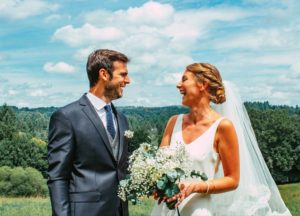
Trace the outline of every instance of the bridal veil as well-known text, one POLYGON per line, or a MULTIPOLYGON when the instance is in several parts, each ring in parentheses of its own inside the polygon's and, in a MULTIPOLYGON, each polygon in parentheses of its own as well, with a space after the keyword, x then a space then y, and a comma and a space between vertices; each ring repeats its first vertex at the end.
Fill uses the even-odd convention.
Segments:
MULTIPOLYGON (((215 205, 214 211, 216 211, 214 215, 239 215, 280 216, 290 216, 291 214, 285 205, 283 201, 276 185, 270 173, 259 148, 248 114, 235 86, 231 83, 224 80, 226 98, 226 102, 219 105, 215 105, 215 110, 232 121, 235 127, 239 142, 240 164, 240 181, 239 186, 235 191, 219 194, 212 194, 212 204, 215 205)), ((223 176, 223 172, 221 163, 216 175, 216 178, 223 176)))

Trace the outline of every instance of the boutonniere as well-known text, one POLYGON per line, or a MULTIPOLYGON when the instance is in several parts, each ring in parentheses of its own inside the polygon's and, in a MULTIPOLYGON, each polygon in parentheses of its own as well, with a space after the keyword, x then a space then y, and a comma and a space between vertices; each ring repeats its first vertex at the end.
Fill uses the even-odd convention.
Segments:
POLYGON ((124 137, 126 137, 128 139, 132 139, 134 135, 134 132, 130 130, 126 130, 124 133, 124 137))

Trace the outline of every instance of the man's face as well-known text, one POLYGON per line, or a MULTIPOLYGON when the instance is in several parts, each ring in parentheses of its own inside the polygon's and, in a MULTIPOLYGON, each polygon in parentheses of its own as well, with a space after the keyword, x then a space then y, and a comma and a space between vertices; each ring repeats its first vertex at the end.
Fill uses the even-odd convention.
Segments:
POLYGON ((116 61, 114 62, 113 63, 113 68, 114 68, 113 72, 113 76, 111 80, 105 85, 105 91, 104 93, 106 97, 111 99, 112 100, 118 99, 118 98, 122 97, 123 93, 123 89, 124 89, 126 85, 130 83, 130 79, 129 79, 127 67, 127 63, 125 63, 120 61, 116 61))

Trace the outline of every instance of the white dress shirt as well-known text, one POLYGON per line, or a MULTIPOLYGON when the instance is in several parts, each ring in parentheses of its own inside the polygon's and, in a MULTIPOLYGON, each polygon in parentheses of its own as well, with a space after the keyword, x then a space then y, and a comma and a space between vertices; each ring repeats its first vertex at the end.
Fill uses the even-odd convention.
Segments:
MULTIPOLYGON (((93 94, 89 92, 86 95, 89 100, 95 109, 104 126, 106 129, 106 131, 110 139, 111 142, 112 140, 112 138, 110 134, 108 133, 107 128, 106 112, 104 108, 105 105, 109 105, 104 102, 104 101, 93 94)), ((117 128, 117 121, 115 116, 113 112, 112 111, 113 115, 113 122, 115 130, 115 131, 119 130, 117 128)), ((111 103, 108 104, 111 105, 111 103)))

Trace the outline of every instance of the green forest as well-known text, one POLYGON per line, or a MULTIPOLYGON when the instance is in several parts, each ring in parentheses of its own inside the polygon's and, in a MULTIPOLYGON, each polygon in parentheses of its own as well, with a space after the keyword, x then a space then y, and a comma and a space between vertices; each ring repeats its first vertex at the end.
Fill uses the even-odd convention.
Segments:
MULTIPOLYGON (((0 195, 5 196, 24 196, 47 195, 46 179, 47 161, 47 139, 49 119, 52 113, 57 109, 56 107, 38 108, 19 108, 5 104, 0 107, 0 195)), ((248 112, 261 150, 265 160, 277 184, 300 182, 300 107, 278 106, 271 105, 267 102, 246 102, 245 105, 248 112)), ((141 142, 150 142, 150 137, 156 136, 156 144, 158 145, 161 139, 165 125, 171 115, 187 112, 187 108, 179 106, 170 106, 168 107, 118 107, 127 117, 129 122, 130 128, 135 133, 129 144, 129 151, 131 152, 138 147, 141 142)))

